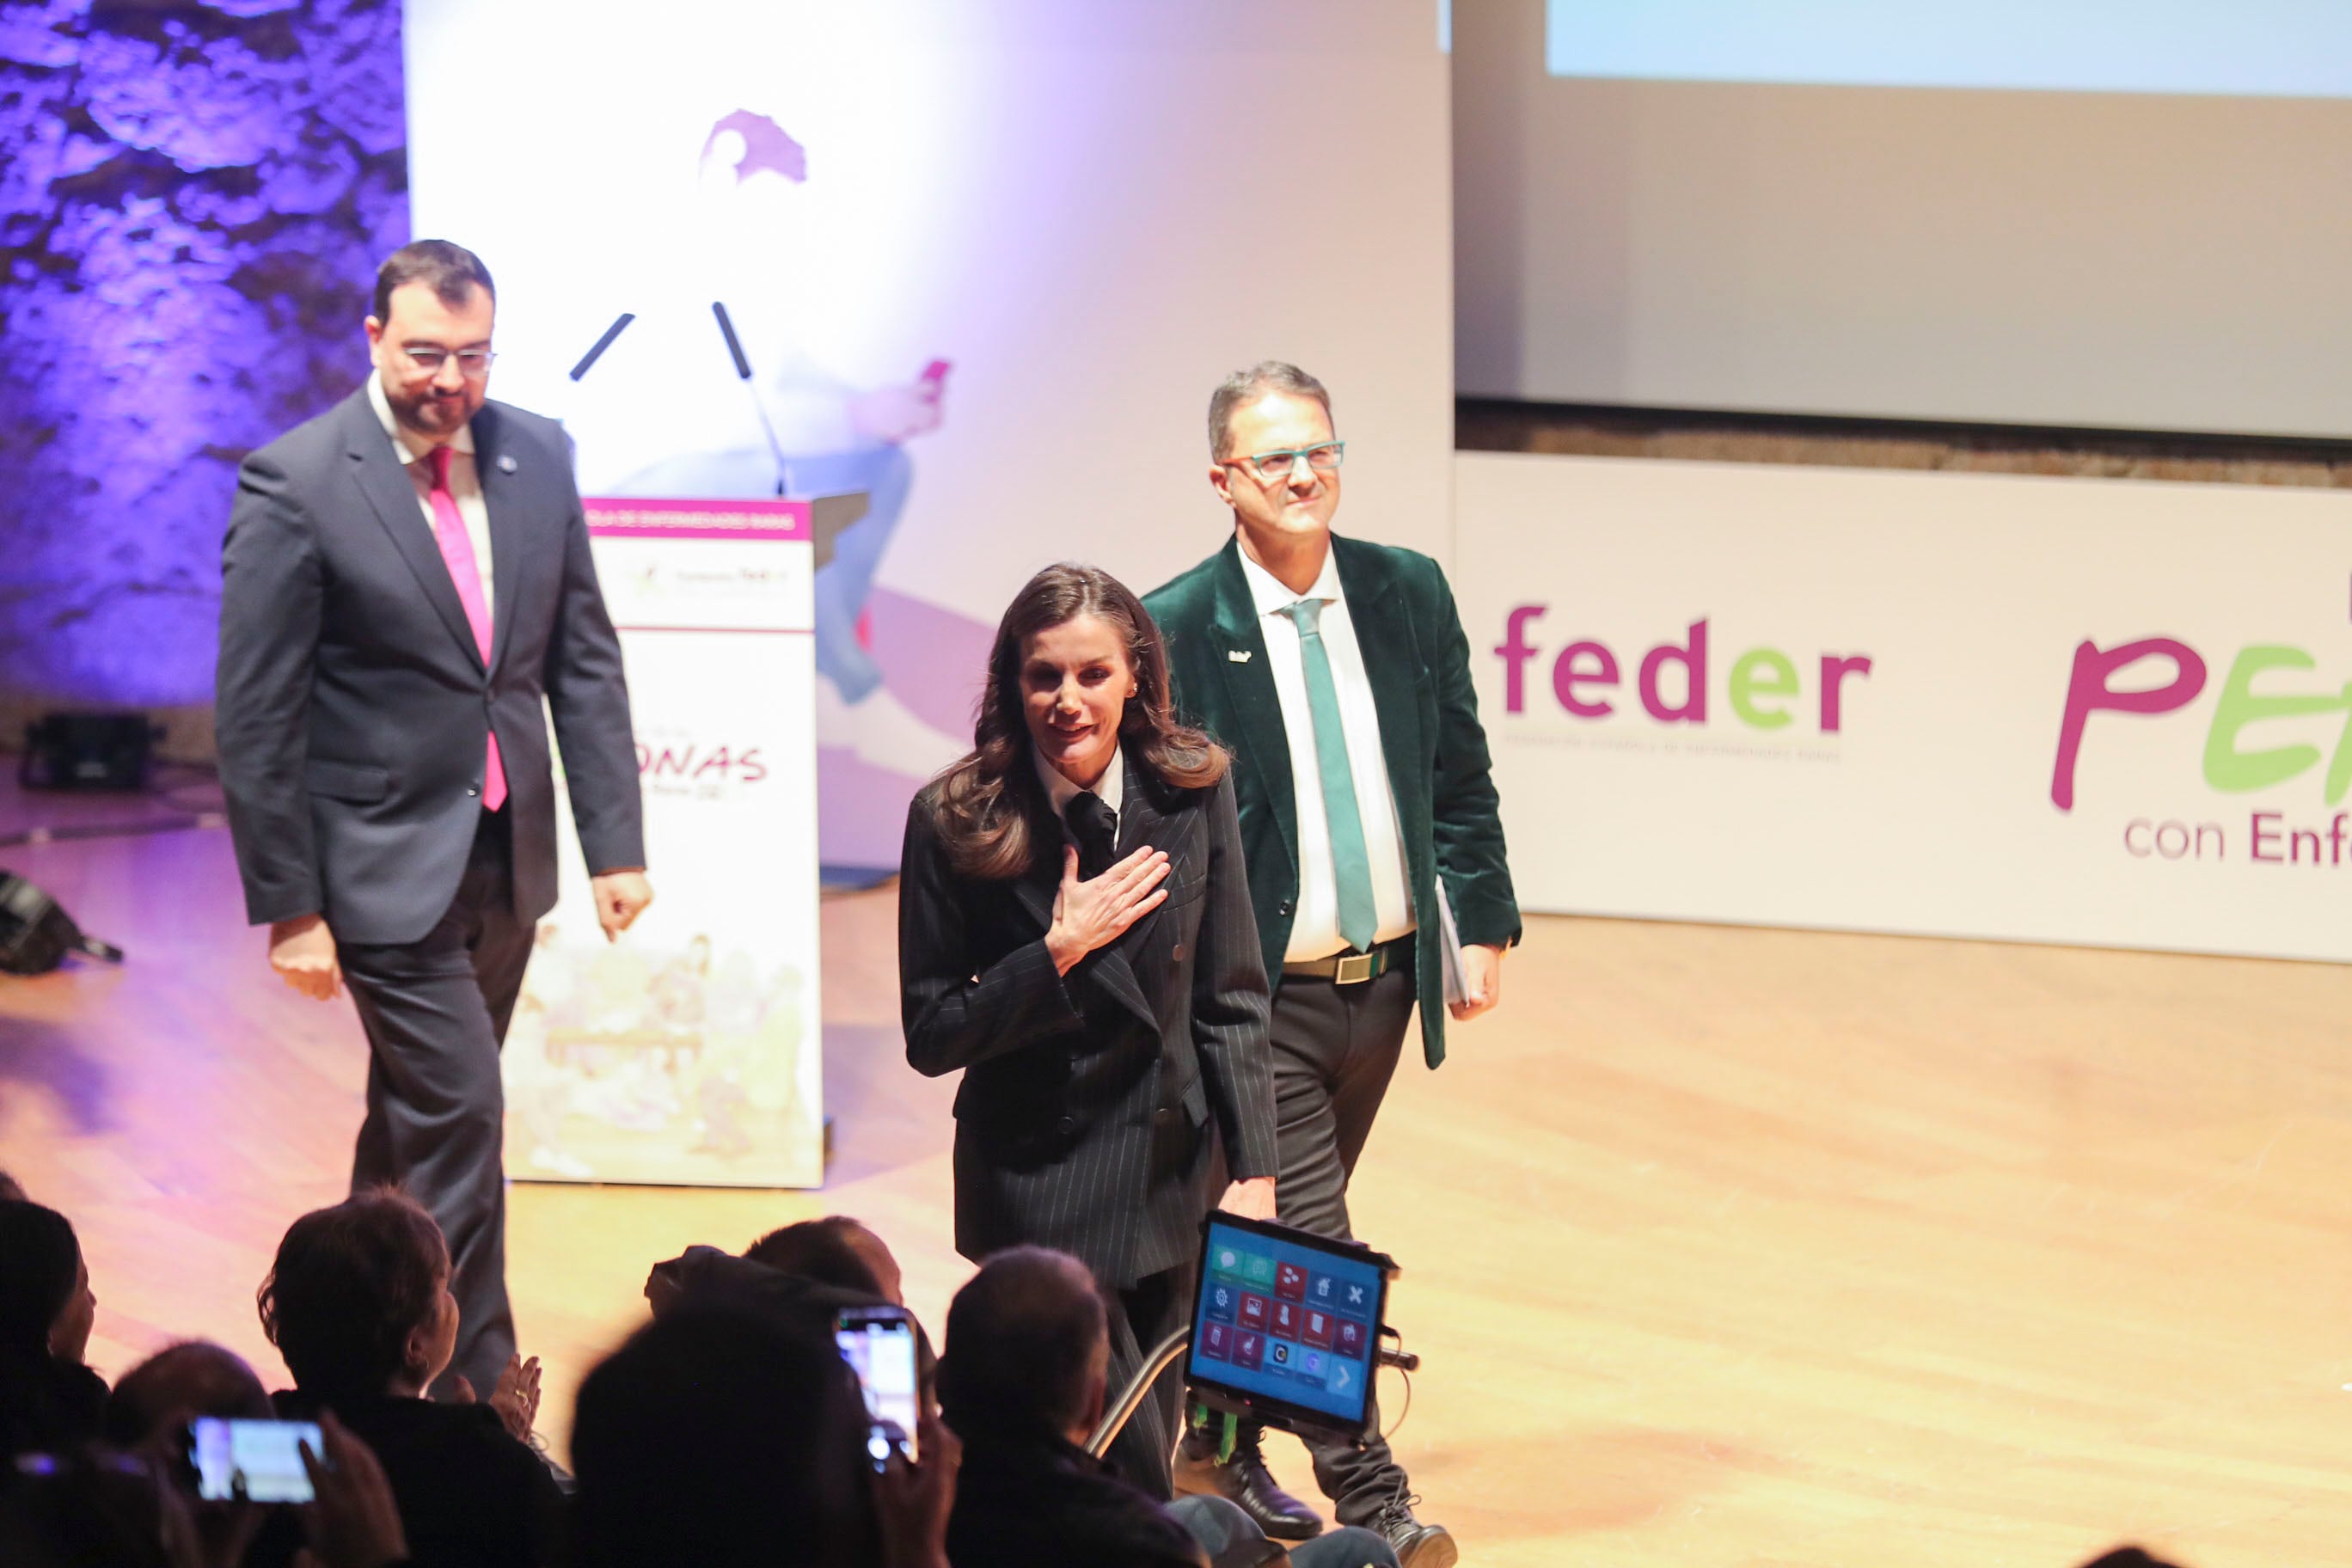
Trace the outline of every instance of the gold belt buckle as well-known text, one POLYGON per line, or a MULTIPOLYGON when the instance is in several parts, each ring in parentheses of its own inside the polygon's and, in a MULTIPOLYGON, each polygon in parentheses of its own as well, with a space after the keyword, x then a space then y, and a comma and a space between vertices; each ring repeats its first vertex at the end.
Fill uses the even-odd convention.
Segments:
POLYGON ((1342 955, 1337 959, 1333 978, 1335 984, 1349 984, 1367 982, 1376 976, 1377 952, 1342 955))

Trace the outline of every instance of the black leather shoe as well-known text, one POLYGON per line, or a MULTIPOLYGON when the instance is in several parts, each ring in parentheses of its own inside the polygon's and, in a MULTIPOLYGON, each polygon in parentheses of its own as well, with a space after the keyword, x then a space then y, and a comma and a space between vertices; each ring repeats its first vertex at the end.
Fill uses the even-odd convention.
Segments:
POLYGON ((1238 1440, 1230 1461, 1216 1463, 1214 1447, 1189 1433, 1178 1447, 1172 1468, 1174 1489, 1179 1495, 1203 1494, 1221 1496, 1235 1504, 1272 1540, 1301 1541, 1312 1539, 1322 1531, 1323 1522, 1318 1512, 1284 1491, 1269 1472, 1257 1442, 1249 1436, 1238 1440))
POLYGON ((1388 1541, 1398 1558, 1401 1568, 1454 1568, 1459 1552, 1450 1533, 1441 1525, 1418 1521, 1412 1510, 1420 1498, 1400 1490, 1370 1522, 1370 1527, 1388 1541))

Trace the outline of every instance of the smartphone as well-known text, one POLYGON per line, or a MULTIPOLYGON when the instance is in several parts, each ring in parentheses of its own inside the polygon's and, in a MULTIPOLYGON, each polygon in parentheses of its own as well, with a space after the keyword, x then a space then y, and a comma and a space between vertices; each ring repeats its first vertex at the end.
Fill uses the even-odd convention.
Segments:
POLYGON ((314 1453, 324 1452, 319 1426, 311 1422, 198 1417, 190 1423, 190 1456, 197 1479, 197 1497, 204 1500, 248 1500, 260 1503, 306 1503, 313 1500, 313 1491, 300 1449, 306 1443, 314 1453))
POLYGON ((868 1455, 875 1470, 885 1470, 894 1449, 911 1461, 918 1458, 917 1442, 919 1407, 914 1323, 903 1308, 879 1306, 846 1309, 836 1318, 835 1337, 840 1352, 858 1376, 869 1415, 868 1455))

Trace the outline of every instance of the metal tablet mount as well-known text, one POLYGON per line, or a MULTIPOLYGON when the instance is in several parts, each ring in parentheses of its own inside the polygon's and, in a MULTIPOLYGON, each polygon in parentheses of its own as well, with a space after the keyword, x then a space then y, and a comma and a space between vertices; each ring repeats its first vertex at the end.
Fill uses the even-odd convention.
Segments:
MULTIPOLYGON (((1121 1393, 1088 1441, 1087 1451, 1097 1458, 1105 1455, 1115 1439, 1140 1406, 1161 1374, 1182 1357, 1192 1340, 1191 1323, 1159 1344, 1121 1393)), ((1383 1347, 1375 1350, 1374 1366, 1391 1366, 1408 1373, 1420 1370, 1419 1355, 1383 1347)), ((1297 1430, 1299 1424, 1276 1412, 1257 1412, 1251 1418, 1285 1430, 1297 1430)), ((1384 1326, 1380 1332, 1386 1337, 1396 1331, 1384 1326)), ((1353 1438, 1361 1443, 1360 1433, 1353 1438)))

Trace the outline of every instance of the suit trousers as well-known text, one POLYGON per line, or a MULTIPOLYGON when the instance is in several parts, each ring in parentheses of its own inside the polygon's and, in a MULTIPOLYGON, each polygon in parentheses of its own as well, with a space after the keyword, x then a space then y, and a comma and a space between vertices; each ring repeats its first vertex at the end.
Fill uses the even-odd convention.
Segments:
MULTIPOLYGON (((1109 1337, 1108 1400, 1115 1404, 1154 1348, 1190 1323, 1198 1266, 1189 1263, 1143 1278, 1133 1286, 1105 1292, 1109 1337)), ((1171 1367, 1164 1371, 1105 1455, 1123 1479, 1164 1504, 1173 1496, 1171 1454, 1181 1424, 1183 1384, 1180 1369, 1171 1367)))
POLYGON ((461 1312, 455 1356, 433 1393, 446 1399, 461 1373, 486 1400, 516 1346, 505 1278, 502 1080, 500 1049, 533 945, 534 931, 515 916, 509 813, 483 813, 460 885, 439 922, 416 943, 345 945, 338 954, 371 1047, 364 1116, 352 1159, 352 1191, 396 1183, 435 1216, 447 1241, 452 1261, 451 1290, 461 1312))
MULTIPOLYGON (((1407 963, 1369 982, 1342 986, 1322 978, 1281 977, 1274 994, 1270 1023, 1275 1074, 1279 1163, 1276 1211, 1283 1222, 1329 1238, 1351 1239, 1346 1192, 1398 1062, 1416 996, 1409 952, 1407 963)), ((1408 1478, 1378 1432, 1377 1400, 1371 1405, 1373 1435, 1363 1447, 1322 1439, 1307 1442, 1317 1480, 1342 1525, 1367 1524, 1389 1499, 1406 1488, 1408 1478)))

